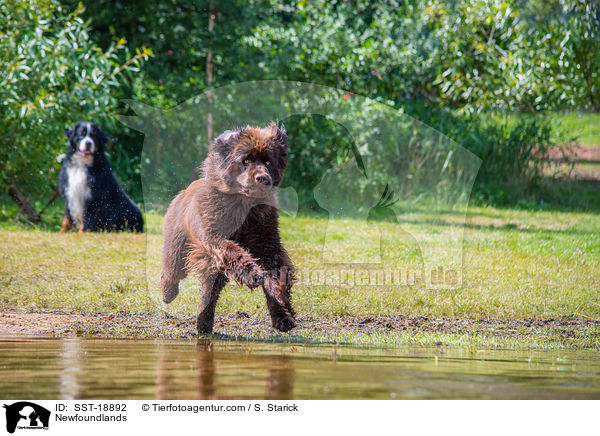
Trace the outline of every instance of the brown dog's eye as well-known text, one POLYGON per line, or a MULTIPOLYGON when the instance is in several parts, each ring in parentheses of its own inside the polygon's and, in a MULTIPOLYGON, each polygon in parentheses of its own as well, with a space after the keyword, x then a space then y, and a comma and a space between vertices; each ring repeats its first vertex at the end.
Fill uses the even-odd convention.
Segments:
POLYGON ((250 161, 251 160, 247 158, 243 160, 243 164, 245 165, 249 165, 250 161))

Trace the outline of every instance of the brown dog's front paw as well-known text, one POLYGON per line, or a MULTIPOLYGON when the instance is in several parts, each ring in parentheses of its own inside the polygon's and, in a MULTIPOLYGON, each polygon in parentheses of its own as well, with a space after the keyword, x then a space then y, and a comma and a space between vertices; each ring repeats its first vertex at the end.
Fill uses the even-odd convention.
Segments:
POLYGON ((252 289, 257 287, 263 284, 265 280, 265 275, 263 271, 257 265, 243 274, 241 282, 245 285, 252 289))
POLYGON ((212 334, 213 328, 213 320, 209 320, 198 318, 197 323, 197 331, 199 336, 208 335, 212 334))
POLYGON ((248 285, 252 288, 258 287, 264 283, 264 274, 262 273, 255 273, 250 279, 248 283, 248 285))
POLYGON ((272 320, 272 324, 274 328, 278 330, 283 332, 287 332, 295 327, 296 327, 296 323, 294 319, 290 316, 283 316, 272 320))

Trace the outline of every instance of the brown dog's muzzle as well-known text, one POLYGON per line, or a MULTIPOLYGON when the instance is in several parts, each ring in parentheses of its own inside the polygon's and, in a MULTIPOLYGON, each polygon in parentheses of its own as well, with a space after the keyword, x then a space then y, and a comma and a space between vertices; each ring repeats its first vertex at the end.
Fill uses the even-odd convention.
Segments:
POLYGON ((260 173, 255 175, 255 181, 260 185, 266 186, 270 186, 272 184, 272 180, 269 174, 264 173, 260 173))

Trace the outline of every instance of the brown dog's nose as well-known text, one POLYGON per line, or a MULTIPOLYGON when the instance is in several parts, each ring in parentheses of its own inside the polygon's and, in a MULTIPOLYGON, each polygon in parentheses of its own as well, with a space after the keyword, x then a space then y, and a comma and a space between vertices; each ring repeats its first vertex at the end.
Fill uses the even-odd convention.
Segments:
POLYGON ((270 177, 269 177, 266 175, 257 175, 255 178, 256 182, 262 185, 270 185, 271 183, 270 177))

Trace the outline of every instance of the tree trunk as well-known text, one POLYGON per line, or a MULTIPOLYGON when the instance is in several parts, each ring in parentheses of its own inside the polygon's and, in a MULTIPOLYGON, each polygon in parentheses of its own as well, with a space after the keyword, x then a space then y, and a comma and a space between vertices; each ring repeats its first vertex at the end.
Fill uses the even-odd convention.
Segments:
POLYGON ((207 124, 207 137, 209 143, 213 138, 213 129, 212 106, 212 92, 211 88, 212 86, 213 72, 212 55, 213 57, 212 48, 212 33, 214 28, 215 18, 215 13, 213 0, 211 0, 209 4, 209 15, 208 30, 210 35, 209 40, 209 47, 207 52, 206 67, 206 79, 208 103, 207 124))
POLYGON ((41 222, 41 217, 30 203, 26 197, 18 188, 11 184, 8 191, 9 196, 14 200, 18 207, 20 212, 23 214, 27 221, 35 224, 41 222))

